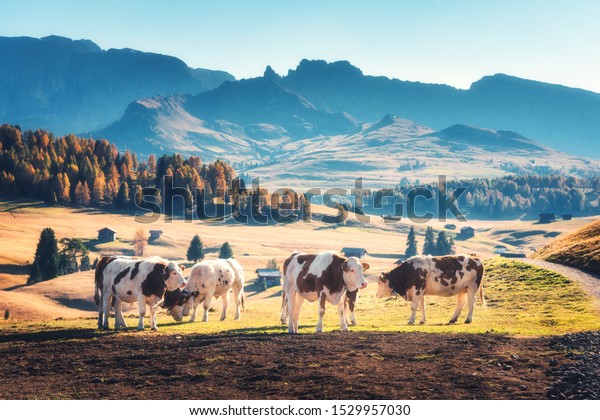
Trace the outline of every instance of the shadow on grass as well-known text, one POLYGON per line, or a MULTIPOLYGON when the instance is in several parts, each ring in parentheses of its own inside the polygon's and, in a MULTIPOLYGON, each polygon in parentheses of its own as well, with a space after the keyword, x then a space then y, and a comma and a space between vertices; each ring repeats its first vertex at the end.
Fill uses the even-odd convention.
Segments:
POLYGON ((102 331, 92 328, 87 329, 54 329, 45 331, 27 332, 19 332, 4 334, 7 330, 3 330, 3 332, 0 336, 0 343, 21 342, 42 342, 66 340, 85 339, 91 339, 115 334, 115 330, 106 331, 102 331))

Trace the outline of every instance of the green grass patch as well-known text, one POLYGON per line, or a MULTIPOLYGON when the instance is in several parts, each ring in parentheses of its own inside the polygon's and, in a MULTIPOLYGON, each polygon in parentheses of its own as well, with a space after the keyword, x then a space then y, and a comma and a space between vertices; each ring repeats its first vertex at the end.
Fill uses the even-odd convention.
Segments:
MULTIPOLYGON (((527 336, 550 335, 600 329, 600 314, 591 297, 585 293, 581 287, 559 274, 527 264, 503 258, 494 258, 485 262, 484 290, 488 307, 476 304, 473 324, 463 324, 468 310, 465 306, 457 324, 449 326, 448 322, 454 310, 455 298, 427 296, 427 324, 410 326, 406 324, 411 311, 409 304, 400 298, 378 299, 374 296, 376 285, 372 284, 360 295, 356 312, 358 326, 350 327, 352 331, 420 332, 443 333, 502 333, 527 336)), ((246 310, 239 321, 233 320, 234 304, 230 305, 228 319, 222 322, 218 320, 219 306, 216 314, 211 312, 209 322, 177 323, 164 313, 158 316, 160 332, 156 333, 147 330, 142 333, 136 331, 137 315, 129 315, 126 319, 131 328, 118 334, 125 336, 132 334, 181 334, 198 333, 203 334, 226 333, 284 333, 288 329, 279 322, 280 298, 275 298, 246 301, 246 310)), ((39 323, 16 323, 10 320, 0 320, 0 336, 13 332, 46 334, 53 331, 86 330, 94 337, 115 333, 111 331, 95 333, 96 319, 59 320, 39 323)), ((317 305, 305 302, 300 318, 300 333, 314 333, 317 320, 317 305)), ((339 320, 336 308, 329 305, 324 320, 324 331, 334 331, 339 329, 339 320)), ((111 317, 111 327, 115 323, 111 317)))

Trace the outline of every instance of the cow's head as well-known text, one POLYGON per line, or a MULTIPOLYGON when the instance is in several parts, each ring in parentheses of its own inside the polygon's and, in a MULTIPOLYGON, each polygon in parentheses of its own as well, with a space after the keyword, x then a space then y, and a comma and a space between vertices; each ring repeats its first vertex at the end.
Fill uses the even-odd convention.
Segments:
POLYGON ((182 290, 178 288, 173 291, 167 291, 165 294, 163 303, 161 306, 167 310, 167 314, 169 314, 173 317, 175 321, 180 322, 184 319, 182 318, 187 315, 184 310, 184 309, 192 297, 198 296, 199 292, 197 291, 191 292, 187 289, 182 290))
POLYGON ((376 294, 376 298, 381 298, 390 297, 393 293, 393 289, 388 278, 388 273, 381 272, 378 278, 378 288, 376 294))
POLYGON ((171 261, 165 266, 163 275, 166 287, 168 291, 172 291, 178 288, 183 288, 188 284, 183 274, 183 270, 185 267, 177 264, 171 261))
POLYGON ((352 292, 367 287, 367 283, 364 277, 364 271, 370 268, 370 264, 362 262, 356 257, 350 257, 344 262, 342 266, 344 283, 349 291, 352 292))

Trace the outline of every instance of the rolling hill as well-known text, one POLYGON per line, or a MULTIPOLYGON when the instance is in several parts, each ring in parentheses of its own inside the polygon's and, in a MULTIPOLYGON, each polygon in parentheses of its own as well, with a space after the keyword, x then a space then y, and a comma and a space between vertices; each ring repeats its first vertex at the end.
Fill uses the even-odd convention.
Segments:
POLYGON ((600 221, 595 221, 570 234, 561 236, 536 252, 533 257, 582 269, 600 275, 600 221))

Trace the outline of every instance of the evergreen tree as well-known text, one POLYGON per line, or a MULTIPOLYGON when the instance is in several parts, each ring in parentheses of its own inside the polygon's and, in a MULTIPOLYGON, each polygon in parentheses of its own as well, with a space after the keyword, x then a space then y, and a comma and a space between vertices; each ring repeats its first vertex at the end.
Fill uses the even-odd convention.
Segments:
POLYGON ((220 249, 219 256, 219 258, 224 259, 232 258, 233 256, 233 252, 231 247, 229 243, 225 242, 220 249))
POLYGON ((58 244, 53 229, 49 228, 45 228, 41 233, 37 246, 34 258, 34 260, 28 283, 33 283, 37 281, 46 280, 57 277, 60 273, 59 265, 60 259, 58 249, 58 244))
POLYGON ((195 263, 205 258, 202 241, 198 235, 195 235, 191 241, 189 246, 187 250, 186 257, 188 261, 194 261, 195 263))
POLYGON ((407 238, 407 245, 405 253, 405 258, 409 258, 414 256, 417 255, 417 244, 416 237, 414 229, 414 227, 411 227, 407 238))
POLYGON ((129 188, 126 182, 122 182, 119 188, 115 203, 118 208, 126 208, 129 203, 129 188))
POLYGON ((450 255, 454 254, 453 243, 453 239, 448 237, 444 231, 440 231, 438 235, 436 243, 436 253, 433 255, 439 255, 441 256, 446 255, 450 255))
POLYGON ((89 254, 85 254, 81 259, 80 267, 81 271, 87 271, 91 269, 91 262, 89 256, 89 254))
POLYGON ((433 229, 431 226, 428 226, 426 231, 422 254, 425 255, 436 255, 437 252, 435 240, 433 229))
POLYGON ((96 268, 99 262, 99 259, 97 258, 96 257, 93 263, 91 268, 93 269, 97 269, 96 268))

